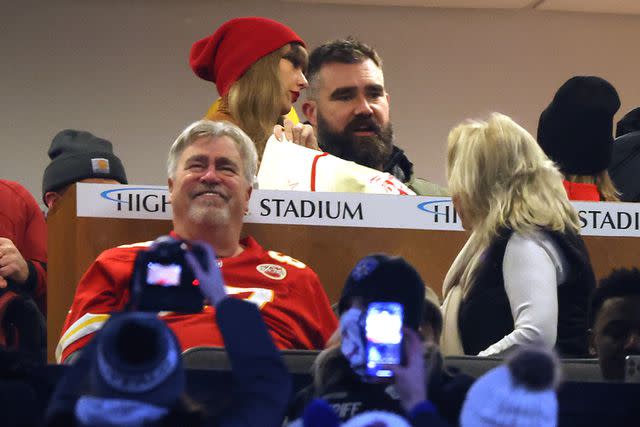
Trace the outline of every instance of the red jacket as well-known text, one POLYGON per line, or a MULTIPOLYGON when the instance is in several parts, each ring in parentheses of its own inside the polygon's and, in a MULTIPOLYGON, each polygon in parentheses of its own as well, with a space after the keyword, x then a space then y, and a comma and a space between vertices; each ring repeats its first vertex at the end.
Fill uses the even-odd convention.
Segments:
POLYGON ((0 237, 11 240, 27 263, 29 267, 29 275, 26 283, 12 286, 16 290, 25 289, 32 295, 42 313, 46 315, 46 274, 47 252, 47 232, 44 216, 38 204, 30 192, 18 183, 0 179, 0 237))
POLYGON ((582 201, 601 201, 601 197, 597 187, 595 184, 581 183, 577 183, 563 180, 563 184, 567 193, 569 200, 582 201))
MULTIPOLYGON (((239 256, 219 259, 228 295, 255 303, 259 307, 268 329, 277 347, 281 349, 321 349, 337 327, 337 322, 325 292, 316 274, 303 263, 280 253, 265 250, 251 237, 241 240, 244 250, 239 256)), ((67 316, 56 352, 57 361, 63 361, 67 356, 86 345, 95 331, 102 327, 110 312, 122 310, 129 298, 129 283, 136 254, 152 243, 146 242, 109 249, 102 253, 85 273, 78 285, 72 306, 67 316)), ((223 340, 215 320, 215 309, 207 305, 202 312, 193 314, 159 313, 161 317, 175 333, 183 350, 198 346, 224 346, 223 340)))

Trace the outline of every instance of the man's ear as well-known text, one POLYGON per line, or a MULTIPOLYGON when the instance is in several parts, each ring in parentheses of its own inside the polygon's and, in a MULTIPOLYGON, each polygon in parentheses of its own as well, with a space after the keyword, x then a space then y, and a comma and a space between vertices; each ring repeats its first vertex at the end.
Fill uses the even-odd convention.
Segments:
POLYGON ((311 125, 315 128, 317 125, 317 106, 316 101, 308 100, 302 103, 302 110, 305 116, 311 125))
POLYGON ((57 200, 58 201, 61 197, 61 195, 56 192, 55 192, 50 191, 45 193, 44 198, 45 203, 48 209, 51 209, 57 200))
POLYGON ((171 203, 172 196, 173 182, 172 178, 168 178, 168 182, 169 196, 169 200, 171 203))
POLYGON ((249 207, 249 202, 252 192, 253 188, 252 186, 248 186, 245 203, 244 210, 244 214, 248 213, 249 207))

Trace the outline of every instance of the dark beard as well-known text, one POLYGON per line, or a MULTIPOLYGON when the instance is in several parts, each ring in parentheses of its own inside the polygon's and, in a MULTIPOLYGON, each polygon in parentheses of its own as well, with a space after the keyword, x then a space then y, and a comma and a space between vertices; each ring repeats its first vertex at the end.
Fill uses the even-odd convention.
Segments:
POLYGON ((361 165, 376 169, 380 171, 393 151, 393 132, 391 123, 382 129, 371 116, 357 116, 345 127, 344 131, 339 133, 331 131, 328 122, 318 113, 317 120, 317 130, 319 147, 324 151, 348 161, 353 161, 361 165), (365 125, 374 132, 374 136, 356 136, 353 132, 365 125))

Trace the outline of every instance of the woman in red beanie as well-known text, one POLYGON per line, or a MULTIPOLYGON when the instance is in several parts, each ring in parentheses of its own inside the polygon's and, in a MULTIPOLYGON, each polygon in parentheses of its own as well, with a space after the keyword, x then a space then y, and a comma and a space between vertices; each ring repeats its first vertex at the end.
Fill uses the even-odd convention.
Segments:
POLYGON ((215 33, 194 43, 190 55, 190 65, 195 74, 202 79, 214 82, 221 97, 216 109, 208 113, 206 118, 212 120, 227 120, 241 127, 253 140, 261 158, 267 139, 273 132, 274 126, 281 122, 308 83, 303 73, 306 69, 308 57, 303 40, 290 28, 276 21, 259 17, 244 17, 230 20, 217 29, 215 33))

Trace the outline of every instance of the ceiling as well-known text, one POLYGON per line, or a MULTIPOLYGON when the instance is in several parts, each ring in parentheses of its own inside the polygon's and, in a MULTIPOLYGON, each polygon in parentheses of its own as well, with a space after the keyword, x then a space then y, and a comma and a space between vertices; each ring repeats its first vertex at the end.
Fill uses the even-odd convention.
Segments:
POLYGON ((435 8, 461 8, 484 9, 528 9, 548 11, 565 11, 589 13, 634 14, 640 14, 640 0, 285 0, 290 2, 305 3, 352 5, 373 5, 396 6, 405 6, 435 8))

